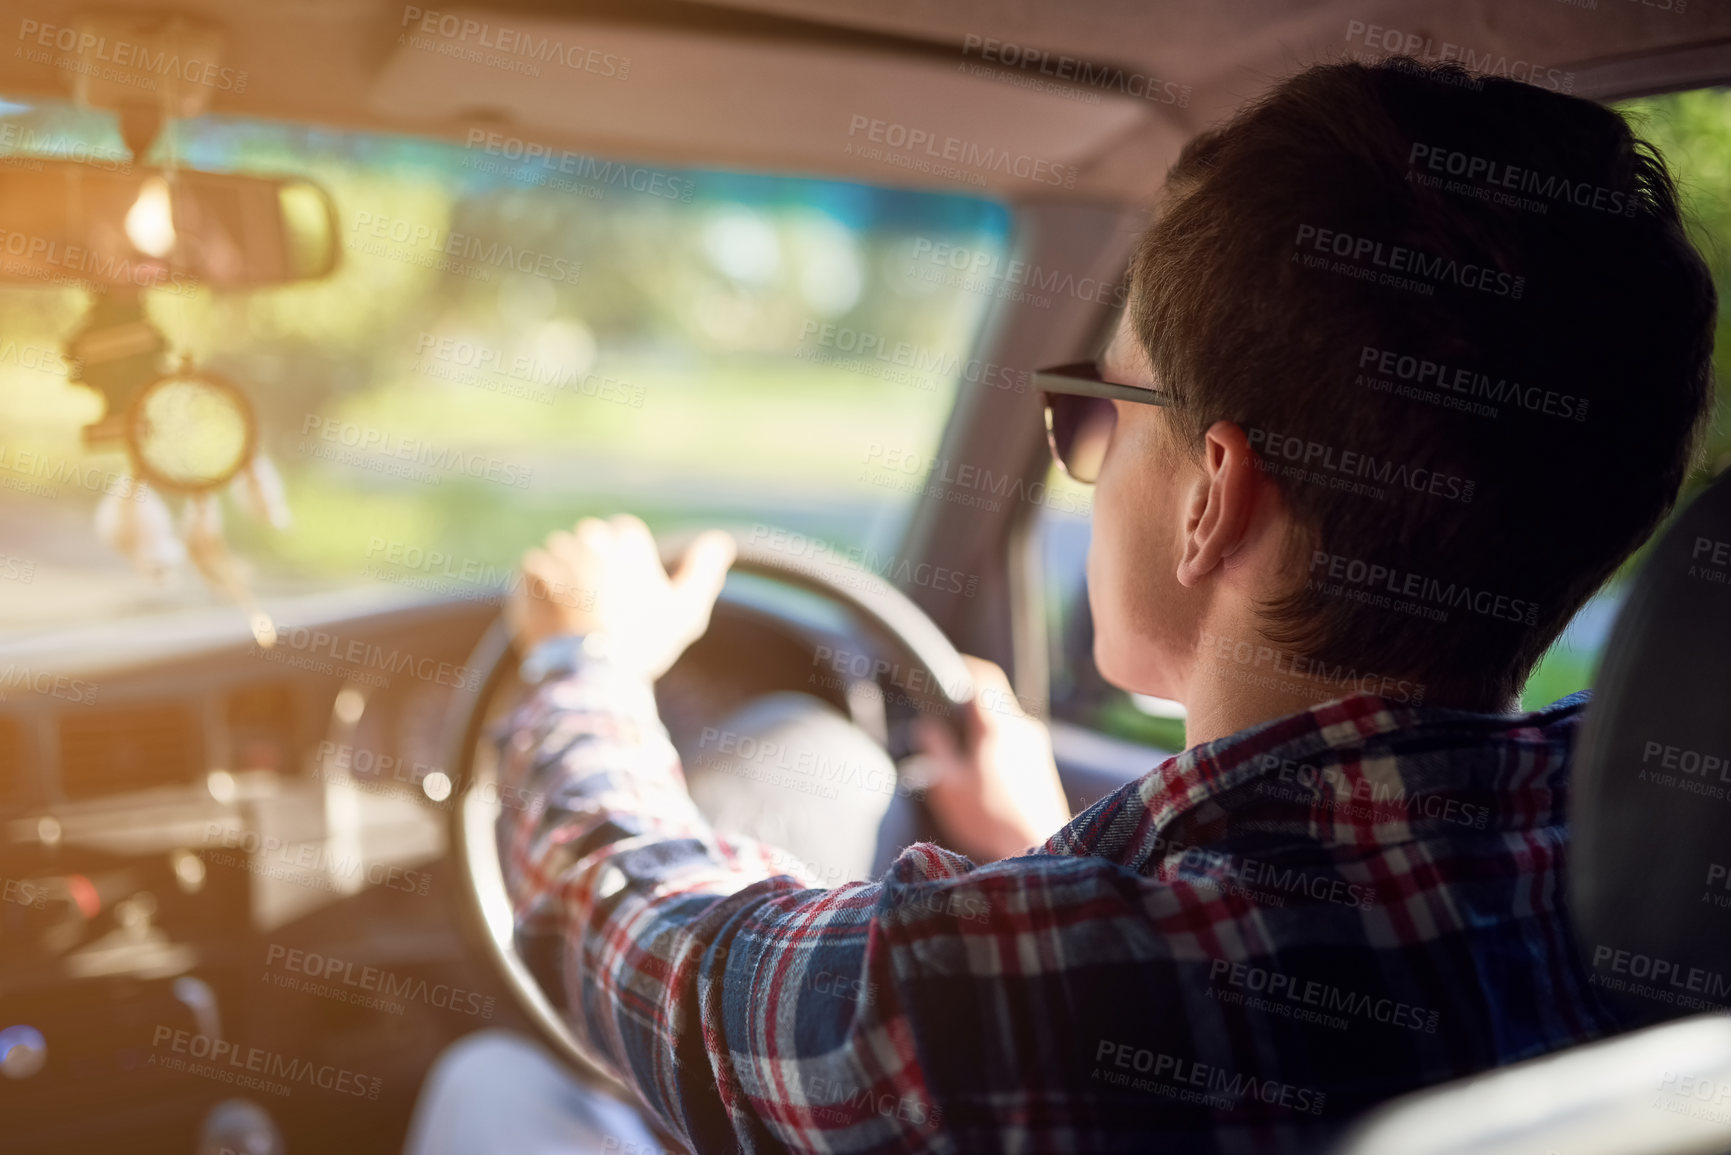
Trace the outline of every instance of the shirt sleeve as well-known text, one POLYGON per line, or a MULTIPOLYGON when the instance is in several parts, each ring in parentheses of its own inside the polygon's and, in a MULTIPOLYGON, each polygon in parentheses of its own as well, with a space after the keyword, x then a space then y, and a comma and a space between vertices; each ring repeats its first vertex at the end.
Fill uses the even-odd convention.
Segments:
POLYGON ((648 683, 603 660, 585 659, 572 674, 541 685, 511 718, 501 734, 503 787, 533 801, 501 815, 501 851, 522 947, 586 1047, 635 1088, 647 1108, 696 1150, 933 1151, 999 1149, 1006 1141, 1100 1124, 1120 1110, 1137 1127, 1153 1122, 1164 1105, 1102 1084, 1097 1060, 1127 1039, 1171 1038, 1184 1032, 1181 1007, 1124 1008, 1111 983, 1087 982, 1079 966, 1129 969, 1138 985, 1160 983, 1164 952, 1144 913, 1146 880, 1096 858, 1037 855, 982 867, 928 843, 908 848, 882 879, 821 890, 768 847, 719 835, 696 812, 648 683))

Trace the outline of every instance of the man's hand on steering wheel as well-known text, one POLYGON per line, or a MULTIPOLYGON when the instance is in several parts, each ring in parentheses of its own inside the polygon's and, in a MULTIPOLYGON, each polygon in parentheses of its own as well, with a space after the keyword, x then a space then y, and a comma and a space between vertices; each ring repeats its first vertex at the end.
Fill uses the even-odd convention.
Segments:
POLYGON ((1022 711, 1003 668, 983 659, 964 655, 975 682, 976 694, 962 709, 961 726, 966 745, 959 745, 951 729, 931 718, 921 718, 916 725, 916 745, 936 766, 925 800, 951 845, 978 862, 993 861, 1025 851, 1044 842, 1072 817, 1058 774, 1047 726, 1022 711))
POLYGON ((554 531, 542 546, 526 552, 523 562, 524 579, 506 601, 505 616, 520 653, 526 654, 541 642, 564 634, 603 635, 610 658, 655 679, 662 675, 705 630, 736 550, 731 536, 717 530, 700 534, 669 576, 648 527, 634 515, 622 514, 606 519, 584 518, 570 531, 554 531))
MULTIPOLYGON (((541 642, 563 635, 603 635, 611 658, 654 679, 662 675, 705 630, 736 549, 732 537, 718 530, 700 534, 669 576, 652 535, 641 519, 622 513, 607 519, 583 518, 571 532, 557 531, 523 557, 524 578, 507 601, 504 615, 520 653, 526 654, 541 642)), ((942 725, 922 718, 917 743, 938 771, 926 797, 951 844, 981 862, 1006 857, 1041 842, 1070 818, 1044 725, 1020 711, 1002 669, 979 658, 966 659, 980 693, 961 709, 965 748, 942 725)))

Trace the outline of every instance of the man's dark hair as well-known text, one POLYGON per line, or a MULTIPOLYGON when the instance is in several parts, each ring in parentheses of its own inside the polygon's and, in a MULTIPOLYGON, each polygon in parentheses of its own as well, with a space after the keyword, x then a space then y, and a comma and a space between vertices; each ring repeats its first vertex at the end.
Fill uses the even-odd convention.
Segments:
POLYGON ((1136 252, 1129 308, 1160 385, 1178 395, 1173 420, 1193 448, 1215 420, 1238 422, 1293 510, 1300 530, 1289 544, 1309 578, 1304 588, 1264 608, 1270 639, 1320 663, 1420 678, 1431 701, 1485 707, 1506 703, 1581 605, 1656 528, 1675 501, 1711 412, 1715 289, 1708 269, 1683 232, 1675 186, 1660 157, 1610 108, 1528 85, 1400 59, 1373 66, 1350 63, 1309 68, 1186 147, 1169 176, 1164 206, 1136 252))

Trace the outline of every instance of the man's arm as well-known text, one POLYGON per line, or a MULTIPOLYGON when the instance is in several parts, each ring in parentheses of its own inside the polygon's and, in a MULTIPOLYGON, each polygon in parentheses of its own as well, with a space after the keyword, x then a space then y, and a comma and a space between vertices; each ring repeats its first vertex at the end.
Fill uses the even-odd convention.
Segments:
MULTIPOLYGON (((525 952, 553 959, 543 975, 582 1040, 636 1089, 659 1119, 698 1150, 960 1151, 1048 1145, 1082 1136, 1197 1125, 1188 1100, 1129 1091, 1130 1064, 1155 1053, 1198 1059, 1178 999, 1180 963, 1148 922, 1150 892, 1168 889, 1099 858, 1046 855, 981 866, 927 843, 906 850, 881 881, 815 889, 765 847, 716 835, 686 798, 676 755, 657 719, 647 680, 611 662, 585 659, 569 675, 547 682, 512 716, 504 735, 503 784, 547 800, 545 808, 508 815, 501 839, 525 952)), ((1175 904, 1170 915, 1193 925, 1175 904)))
MULTIPOLYGON (((876 1046, 873 1062, 844 1062, 874 1001, 862 976, 872 898, 852 894, 868 887, 816 890, 800 865, 757 843, 719 837, 695 809, 655 706, 650 684, 704 628, 731 554, 726 537, 700 537, 672 578, 663 572, 648 530, 635 518, 587 519, 525 558, 525 581, 506 609, 522 650, 562 635, 587 635, 586 657, 565 647, 568 667, 535 691, 502 731, 503 796, 536 801, 501 817, 501 856, 525 954, 583 1039, 639 1090, 655 1113, 696 1142, 764 1133, 803 1111, 819 1111, 818 1125, 859 1128, 849 1110, 874 1118, 866 1102, 906 1078, 909 1059, 885 1061, 897 1048, 876 1046), (799 1021, 794 1039, 749 1019, 765 1002, 736 996, 753 988, 799 1021), (828 1056, 828 1064, 787 1073, 778 1067, 814 1048, 828 1056), (855 1107, 834 1102, 845 1090, 855 1107)), ((925 1114, 920 1097, 903 1085, 904 1111, 925 1114)), ((967 868, 965 860, 933 851, 947 872, 967 868)))
POLYGON ((669 1126, 703 1149, 913 1150, 953 1145, 959 1127, 987 1146, 1039 1127, 1021 1112, 1076 1079, 1091 1041, 1058 1044, 1053 1034, 1083 1026, 1064 991, 1093 962, 1123 966, 1132 935, 1108 928, 1113 917, 1132 921, 1138 882, 1098 859, 1052 858, 1039 869, 982 868, 929 844, 909 849, 882 880, 822 891, 777 851, 716 835, 688 799, 674 750, 656 715, 650 682, 704 626, 727 558, 688 561, 669 581, 640 522, 617 518, 610 524, 587 521, 528 556, 525 585, 508 609, 524 649, 555 633, 597 633, 607 641, 546 682, 515 714, 501 735, 505 796, 537 802, 501 818, 501 850, 525 956, 585 1042, 627 1080, 669 1126))
MULTIPOLYGON (((557 959, 555 985, 572 1001, 570 1020, 584 1042, 638 1089, 656 1115, 701 1148, 733 1138, 783 1146, 798 1133, 838 1130, 876 1138, 853 1149, 917 1147, 899 1128, 934 1123, 938 1116, 907 1038, 884 1024, 900 1021, 891 994, 870 977, 871 923, 880 888, 863 884, 821 891, 777 853, 752 841, 723 838, 708 827, 685 793, 677 757, 656 717, 647 682, 611 662, 584 660, 572 674, 546 683, 511 718, 504 735, 503 786, 546 805, 508 814, 500 829, 507 877, 526 951, 557 959), (868 1106, 888 1094, 905 1118, 883 1117, 868 1106)), ((936 878, 965 873, 967 861, 929 847, 930 868, 936 878)))

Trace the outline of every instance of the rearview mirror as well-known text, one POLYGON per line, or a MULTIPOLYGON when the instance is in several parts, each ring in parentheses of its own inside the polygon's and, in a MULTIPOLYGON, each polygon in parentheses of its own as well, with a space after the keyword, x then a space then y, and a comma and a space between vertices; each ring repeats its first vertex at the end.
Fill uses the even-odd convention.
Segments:
POLYGON ((250 288, 322 277, 335 269, 340 252, 335 208, 325 190, 306 180, 151 168, 117 169, 71 161, 15 157, 0 169, 0 283, 78 282, 143 288, 197 282, 217 288, 250 288))

